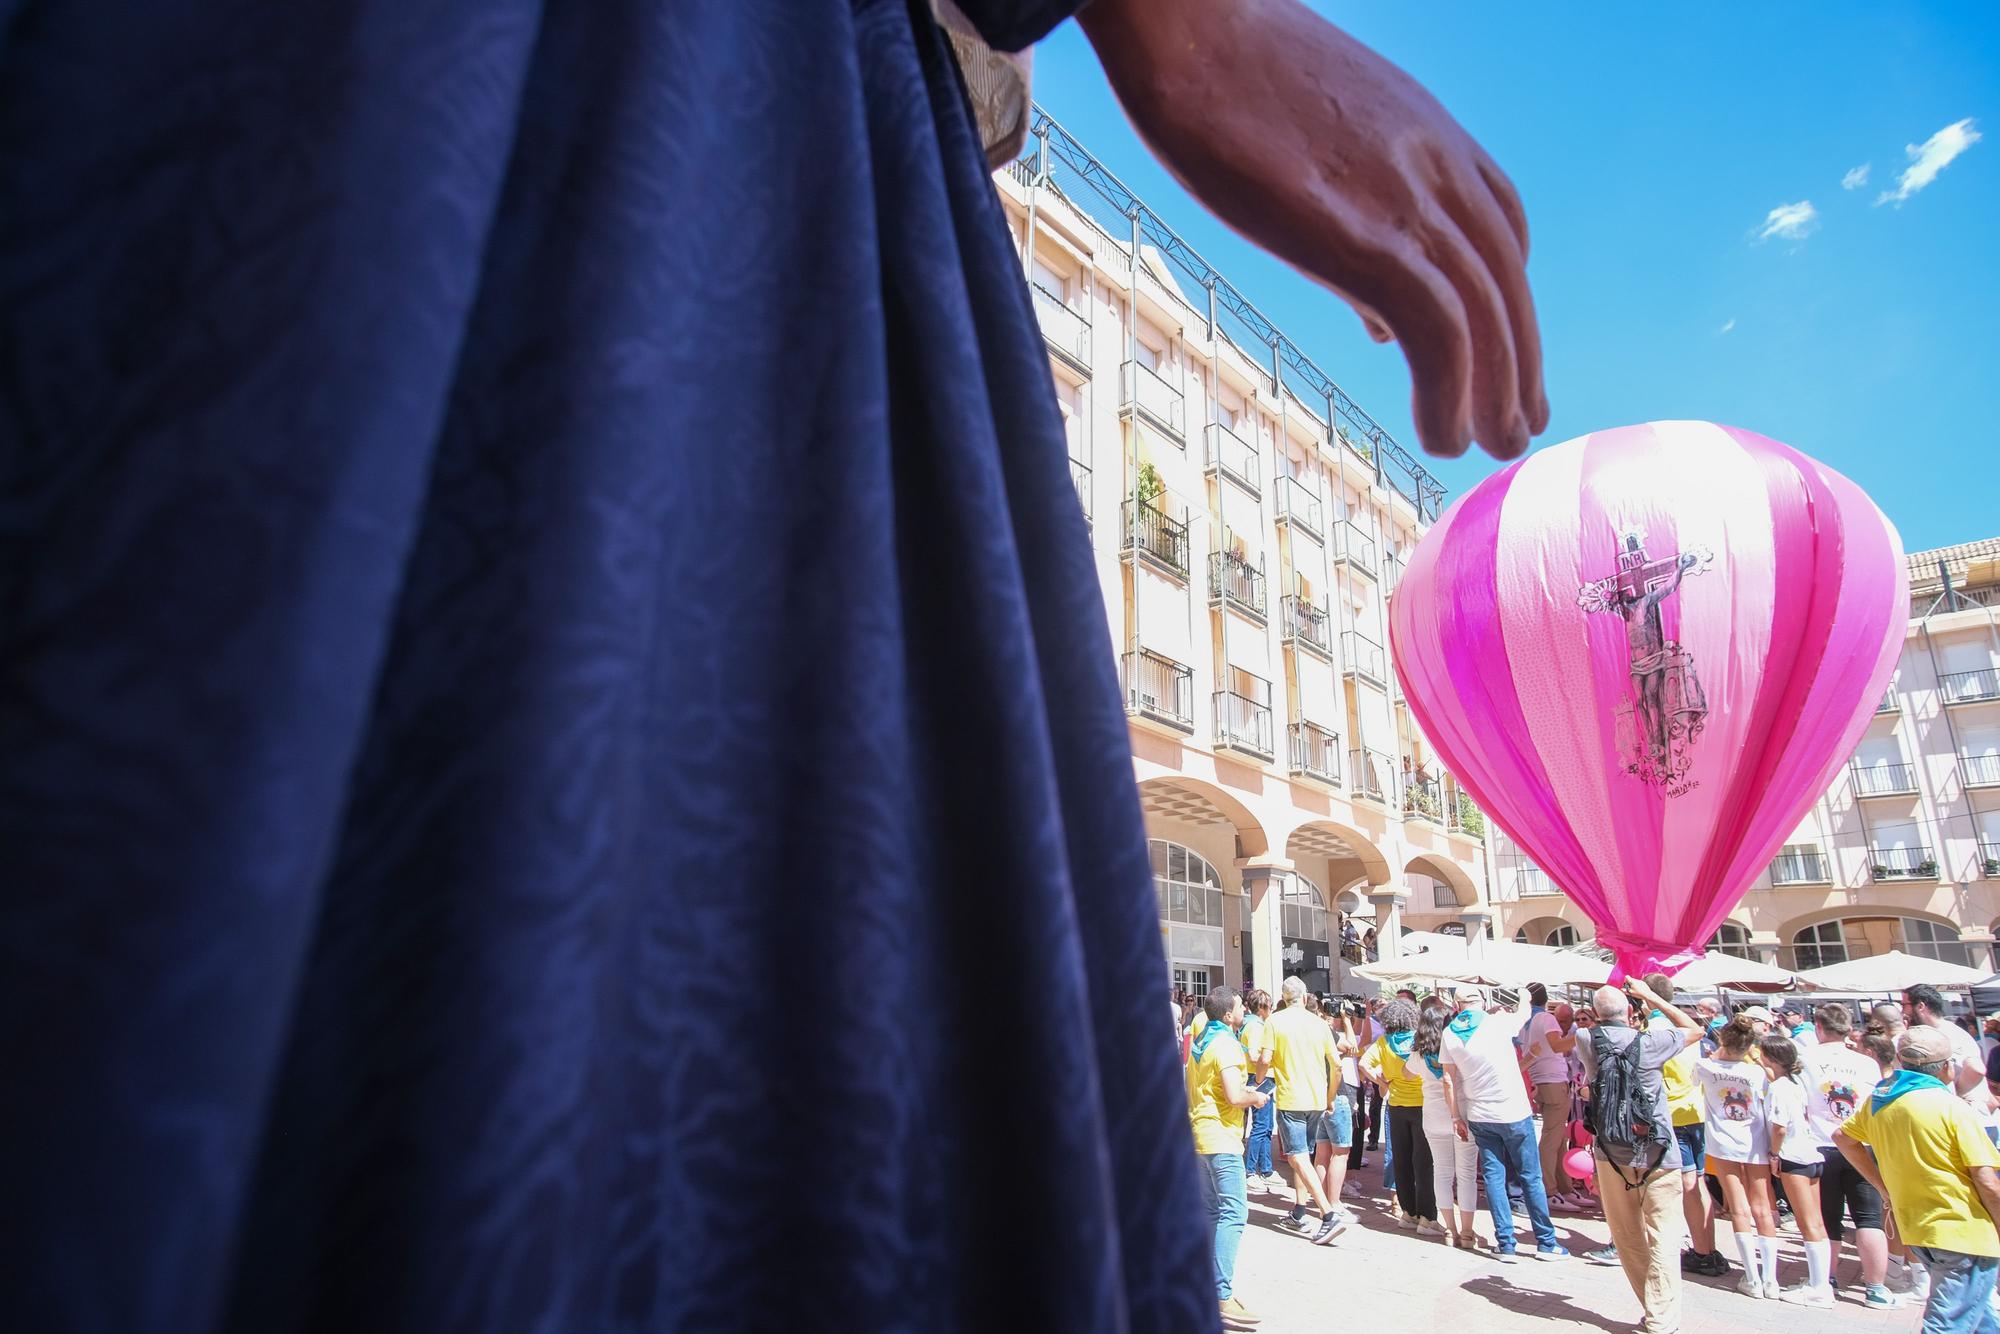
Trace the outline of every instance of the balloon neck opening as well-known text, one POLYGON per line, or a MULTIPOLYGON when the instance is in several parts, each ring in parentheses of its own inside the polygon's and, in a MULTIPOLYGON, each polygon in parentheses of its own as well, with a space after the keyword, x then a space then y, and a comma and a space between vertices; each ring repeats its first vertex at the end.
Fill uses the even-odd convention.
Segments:
POLYGON ((1661 971, 1671 976, 1702 956, 1702 951, 1676 943, 1626 935, 1614 932, 1599 932, 1598 943, 1612 950, 1616 962, 1610 980, 1612 984, 1661 971))

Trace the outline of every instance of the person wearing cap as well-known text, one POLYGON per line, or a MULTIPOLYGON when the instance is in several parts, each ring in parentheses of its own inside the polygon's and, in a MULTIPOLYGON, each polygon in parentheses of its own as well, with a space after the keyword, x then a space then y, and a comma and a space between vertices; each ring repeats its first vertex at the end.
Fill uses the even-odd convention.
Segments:
POLYGON ((1933 1027, 1921 1025, 1906 1029, 1896 1048, 1901 1067, 1883 1081, 1837 1132, 1834 1142, 1848 1162, 1889 1200, 1904 1241, 1928 1271, 1930 1281, 1922 1328, 1925 1334, 1989 1334, 1996 1326, 1991 1306, 2000 1265, 2000 1151, 1985 1134, 1977 1116, 1944 1080, 1954 1061, 1951 1039, 1933 1027))
POLYGON ((1749 1005, 1737 1011, 1752 1024, 1756 1038, 1761 1038, 1771 1032, 1776 1022, 1775 1017, 1767 1007, 1760 1005, 1749 1005))
POLYGON ((1985 1063, 1975 1039, 1950 1019, 1941 993, 1932 985, 1921 984, 1905 989, 1904 1007, 1912 1026, 1927 1026, 1938 1032, 1950 1045, 1950 1063, 1948 1071, 1942 1077, 1960 1097, 1966 1097, 1979 1090, 1984 1079, 1985 1063))
POLYGON ((1446 1105, 1460 1110, 1453 1123, 1459 1140, 1476 1142, 1480 1148, 1481 1172, 1495 1229, 1494 1258, 1505 1264, 1517 1260, 1516 1238, 1508 1191, 1509 1181, 1519 1183, 1537 1242, 1536 1259, 1556 1262, 1570 1257, 1558 1240, 1552 1223, 1540 1165, 1536 1133, 1514 1043, 1531 1016, 1531 999, 1524 989, 1515 1010, 1487 1013, 1484 990, 1471 986, 1458 990, 1458 1010, 1449 1023, 1440 1049, 1446 1105))

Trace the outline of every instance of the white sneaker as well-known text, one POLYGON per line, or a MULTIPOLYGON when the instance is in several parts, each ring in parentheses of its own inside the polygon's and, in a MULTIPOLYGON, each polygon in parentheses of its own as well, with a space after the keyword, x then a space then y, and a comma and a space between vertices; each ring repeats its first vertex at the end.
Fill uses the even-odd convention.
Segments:
POLYGON ((1403 1230, 1418 1231, 1421 1225, 1419 1220, 1411 1215, 1398 1213, 1398 1225, 1403 1230))
POLYGON ((1736 1286, 1738 1292, 1747 1297, 1755 1299, 1763 1299, 1767 1295, 1764 1287, 1759 1279, 1746 1274, 1741 1278, 1736 1286))
POLYGON ((1825 1285, 1815 1286, 1801 1284, 1780 1294, 1781 1300, 1790 1304, 1811 1307, 1831 1307, 1836 1303, 1833 1291, 1825 1285))

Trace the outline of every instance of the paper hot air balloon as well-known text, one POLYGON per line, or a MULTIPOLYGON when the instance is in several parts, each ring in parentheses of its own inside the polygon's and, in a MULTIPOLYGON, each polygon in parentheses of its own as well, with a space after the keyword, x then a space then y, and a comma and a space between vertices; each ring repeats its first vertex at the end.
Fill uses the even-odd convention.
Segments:
POLYGON ((1904 636, 1909 596, 1899 534, 1857 485, 1788 446, 1745 430, 1692 421, 1652 423, 1596 433, 1527 456, 1466 493, 1419 543, 1389 610, 1394 662, 1417 722, 1462 786, 1590 918, 1626 973, 1692 961, 1852 752, 1890 679, 1904 636))

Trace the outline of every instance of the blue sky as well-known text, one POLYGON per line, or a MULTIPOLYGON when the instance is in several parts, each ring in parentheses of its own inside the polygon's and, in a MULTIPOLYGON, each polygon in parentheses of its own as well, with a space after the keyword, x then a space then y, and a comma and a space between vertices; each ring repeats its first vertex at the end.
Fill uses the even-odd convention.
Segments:
MULTIPOLYGON (((1680 6, 1357 3, 1314 6, 1426 84, 1509 172, 1526 202, 1534 238, 1530 270, 1542 324, 1553 418, 1538 447, 1605 427, 1658 418, 1705 418, 1755 429, 1801 448, 1860 482, 1892 517, 1910 550, 1999 535, 2000 409, 2000 8, 1988 3, 1680 6), (1875 202, 1913 161, 1906 150, 1969 118, 1981 136, 1899 204, 1875 202), (1843 176, 1866 163, 1867 184, 1843 189, 1843 176)), ((1344 304, 1217 224, 1154 163, 1131 130, 1073 22, 1037 47, 1036 98, 1415 452, 1401 352, 1370 343, 1344 304)), ((1477 454, 1427 462, 1457 496, 1496 465, 1477 454)), ((1933 150, 1942 157, 1962 136, 1948 131, 1933 150)))

